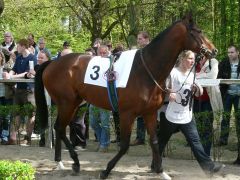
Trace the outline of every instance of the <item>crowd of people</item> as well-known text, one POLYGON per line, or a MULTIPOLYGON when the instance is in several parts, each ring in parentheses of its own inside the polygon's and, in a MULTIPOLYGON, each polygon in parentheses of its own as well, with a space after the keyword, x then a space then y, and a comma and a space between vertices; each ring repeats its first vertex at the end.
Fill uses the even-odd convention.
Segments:
MULTIPOLYGON (((213 123, 215 119, 222 117, 221 126, 221 135, 217 145, 224 146, 228 144, 230 117, 233 105, 236 125, 236 131, 238 143, 238 153, 236 161, 234 163, 240 165, 240 127, 239 106, 240 86, 235 84, 227 85, 221 84, 219 89, 219 86, 202 87, 198 84, 193 84, 194 74, 190 71, 195 63, 195 54, 190 50, 182 52, 179 56, 178 60, 169 77, 170 81, 167 85, 171 90, 166 96, 164 104, 166 107, 160 115, 159 130, 159 147, 161 156, 168 141, 173 133, 180 131, 183 133, 197 160, 204 171, 217 171, 223 166, 212 163, 211 157, 211 149, 213 142, 213 123), (193 104, 191 104, 192 92, 195 92, 193 104), (182 89, 179 91, 181 99, 179 100, 177 89, 182 89), (216 112, 224 112, 220 117, 216 112)), ((4 33, 4 40, 0 47, 0 77, 5 79, 24 78, 33 78, 40 65, 45 62, 50 60, 57 61, 60 57, 73 52, 68 41, 63 42, 62 50, 58 52, 56 56, 52 56, 50 51, 46 46, 46 42, 43 37, 39 38, 38 44, 34 41, 34 35, 30 33, 27 37, 15 42, 11 31, 4 33)), ((94 131, 96 140, 99 144, 97 150, 100 152, 107 152, 110 144, 110 117, 112 113, 114 119, 116 139, 111 142, 120 142, 119 116, 117 112, 102 109, 93 105, 84 104, 87 110, 79 116, 74 117, 73 123, 70 124, 70 138, 74 146, 79 146, 86 147, 86 143, 88 124, 86 118, 89 115, 89 125, 94 131)), ((195 67, 197 83, 197 79, 240 79, 239 51, 236 46, 232 45, 228 47, 228 57, 219 63, 216 59, 207 60, 206 58, 202 57, 195 67)), ((17 132, 23 123, 26 134, 20 144, 30 145, 35 121, 35 113, 33 110, 27 120, 19 114, 10 114, 0 117, 0 139, 2 145, 10 145, 17 144, 17 132)), ((0 83, 0 105, 11 105, 13 104, 21 106, 28 103, 35 105, 34 98, 34 87, 33 83, 25 83, 19 82, 15 84, 9 83, 0 83)), ((87 48, 84 53, 91 56, 100 56, 104 58, 108 58, 112 55, 118 57, 125 49, 122 44, 117 44, 113 49, 111 41, 103 41, 98 37, 92 47, 87 48)), ((137 129, 136 139, 129 145, 141 145, 145 144, 145 134, 144 119, 141 117, 137 117, 137 129)), ((150 41, 150 37, 147 32, 141 31, 137 36, 137 40, 138 48, 144 48, 150 41)), ((39 146, 45 146, 45 133, 42 132, 39 146)))

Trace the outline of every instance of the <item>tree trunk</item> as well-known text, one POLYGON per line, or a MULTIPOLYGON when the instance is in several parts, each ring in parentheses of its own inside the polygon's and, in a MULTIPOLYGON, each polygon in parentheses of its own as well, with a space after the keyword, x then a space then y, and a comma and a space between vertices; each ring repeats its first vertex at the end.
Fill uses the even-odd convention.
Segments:
MULTIPOLYGON (((237 32, 238 33, 237 36, 237 41, 239 46, 240 46, 239 42, 240 44, 240 23, 238 23, 238 27, 237 32)), ((240 22, 240 0, 238 0, 238 18, 237 22, 240 22)))
POLYGON ((0 15, 1 15, 4 9, 4 1, 2 0, 0 0, 0 15))
POLYGON ((221 47, 222 49, 224 54, 226 54, 227 42, 226 43, 227 37, 226 39, 227 29, 227 22, 226 7, 226 0, 221 0, 221 26, 220 31, 221 47))
POLYGON ((235 20, 234 16, 235 18, 234 14, 235 10, 235 6, 233 0, 230 0, 230 19, 229 17, 230 23, 229 21, 230 25, 230 37, 229 35, 230 44, 234 44, 234 18, 235 20))

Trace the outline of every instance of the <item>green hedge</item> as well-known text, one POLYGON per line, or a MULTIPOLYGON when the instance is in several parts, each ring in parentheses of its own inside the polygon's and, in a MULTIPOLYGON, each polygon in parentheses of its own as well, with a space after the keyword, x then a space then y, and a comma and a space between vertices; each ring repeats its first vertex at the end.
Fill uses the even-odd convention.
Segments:
POLYGON ((22 161, 17 161, 13 162, 5 160, 1 160, 0 163, 0 180, 34 180, 35 178, 35 171, 36 171, 30 164, 21 162, 22 161))

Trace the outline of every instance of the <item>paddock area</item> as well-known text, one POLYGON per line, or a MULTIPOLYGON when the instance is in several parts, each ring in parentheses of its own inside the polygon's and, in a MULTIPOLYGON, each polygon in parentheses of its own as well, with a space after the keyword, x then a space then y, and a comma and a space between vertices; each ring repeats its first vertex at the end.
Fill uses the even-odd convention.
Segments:
MULTIPOLYGON (((117 148, 117 144, 111 144, 110 147, 109 152, 105 153, 100 152, 96 152, 98 143, 94 141, 93 133, 90 129, 90 138, 87 142, 87 146, 85 150, 81 149, 77 150, 81 165, 80 174, 76 175, 72 175, 72 171, 71 166, 73 162, 69 155, 67 149, 63 148, 62 153, 62 157, 66 170, 61 171, 56 169, 56 165, 54 161, 54 149, 43 147, 37 147, 38 140, 33 141, 32 145, 28 147, 16 145, 10 146, 0 145, 0 159, 19 160, 30 163, 37 169, 36 180, 49 180, 50 178, 53 180, 74 180, 99 179, 99 172, 105 168, 108 161, 116 154, 117 148)), ((166 172, 171 176, 173 180, 202 180, 206 179, 217 180, 240 180, 240 167, 231 164, 235 159, 237 155, 236 148, 236 142, 232 135, 228 146, 216 149, 215 151, 222 154, 217 158, 226 165, 226 166, 222 174, 218 174, 211 178, 204 174, 198 165, 196 160, 194 160, 190 149, 187 145, 181 133, 177 133, 171 139, 168 151, 166 153, 163 164, 166 172)), ((131 146, 128 152, 119 162, 110 175, 108 179, 127 179, 132 180, 159 179, 159 176, 154 173, 150 173, 151 151, 149 144, 137 146, 131 146)), ((115 136, 111 133, 112 140, 115 136)), ((134 130, 132 135, 136 134, 134 130)), ((131 137, 132 141, 135 137, 131 137)))

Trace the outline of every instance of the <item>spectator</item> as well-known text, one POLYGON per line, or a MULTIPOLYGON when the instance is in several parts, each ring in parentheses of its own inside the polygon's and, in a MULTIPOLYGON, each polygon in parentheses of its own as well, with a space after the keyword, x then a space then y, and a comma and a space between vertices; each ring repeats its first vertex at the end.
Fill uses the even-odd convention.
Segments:
POLYGON ((88 108, 88 103, 84 102, 80 104, 78 111, 73 120, 72 122, 71 120, 69 127, 70 125, 70 139, 72 143, 73 147, 75 147, 79 146, 83 148, 87 147, 86 146, 86 142, 87 134, 86 130, 85 119, 88 108))
MULTIPOLYGON (((159 137, 158 135, 159 143, 159 152, 161 157, 162 157, 164 149, 172 134, 179 130, 183 133, 189 144, 192 150, 195 157, 204 172, 213 174, 221 170, 225 165, 214 163, 206 153, 205 153, 199 137, 195 122, 192 118, 192 112, 189 107, 190 101, 189 95, 194 91, 196 96, 200 96, 202 94, 203 90, 199 84, 193 84, 194 74, 189 72, 194 63, 195 57, 194 52, 187 50, 180 53, 178 60, 179 62, 177 66, 173 68, 170 74, 170 82, 168 86, 171 90, 169 96, 169 103, 166 112, 166 119, 161 119, 160 124, 159 137), (184 83, 182 87, 183 81, 184 83)), ((162 159, 160 161, 162 164, 162 159)))
POLYGON ((46 43, 44 38, 42 36, 39 40, 38 45, 37 49, 36 47, 37 51, 38 52, 42 50, 46 51, 49 55, 47 56, 51 57, 51 53, 47 47, 46 48, 46 43))
MULTIPOLYGON (((12 70, 8 73, 9 72, 4 72, 3 77, 4 79, 24 78, 27 73, 28 73, 30 68, 29 67, 30 61, 33 61, 33 63, 37 63, 36 62, 35 56, 28 51, 29 45, 27 40, 25 39, 20 39, 17 45, 17 50, 19 54, 19 56, 17 56, 16 61, 12 70)), ((25 105, 24 104, 28 103, 28 95, 33 93, 28 88, 28 84, 26 83, 17 83, 14 98, 14 104, 21 106, 25 105)), ((31 136, 35 119, 34 113, 33 112, 30 118, 29 118, 27 123, 28 125, 27 130, 27 134, 24 138, 24 141, 20 144, 29 145, 31 142, 31 136)), ((25 118, 19 116, 18 114, 15 118, 16 119, 16 123, 12 123, 12 125, 16 124, 16 127, 12 131, 11 141, 15 144, 16 142, 16 131, 19 127, 21 121, 20 120, 25 118)))
MULTIPOLYGON (((205 152, 209 157, 210 155, 213 137, 213 129, 214 113, 216 114, 215 119, 219 118, 219 112, 223 110, 223 106, 220 94, 219 93, 220 91, 218 86, 211 86, 209 87, 203 88, 203 93, 204 94, 199 97, 195 97, 194 101, 193 112, 194 110, 198 130, 200 137, 205 152)), ((204 56, 197 65, 196 68, 196 78, 199 79, 215 79, 217 78, 218 70, 218 62, 216 59, 212 59, 208 61, 204 56)))
MULTIPOLYGON (((94 131, 96 135, 99 145, 98 151, 101 152, 106 152, 108 151, 108 147, 110 143, 110 112, 101 108, 95 107, 97 106, 90 105, 89 110, 89 114, 90 124, 94 131)), ((98 55, 104 57, 109 57, 110 53, 110 52, 107 46, 103 45, 100 45, 98 49, 98 55)))
POLYGON ((4 52, 5 57, 5 61, 8 62, 10 58, 10 56, 15 50, 16 45, 15 43, 11 32, 5 32, 4 35, 4 42, 2 42, 1 47, 3 54, 4 52))
MULTIPOLYGON (((8 142, 9 130, 9 125, 8 127, 9 122, 8 121, 2 113, 0 116, 0 134, 1 144, 6 144, 8 142)), ((0 106, 4 106, 6 104, 5 101, 5 87, 3 83, 0 83, 0 106)), ((3 68, 5 66, 3 66, 5 62, 5 58, 4 54, 0 51, 0 77, 2 80, 3 68)))
POLYGON ((60 54, 60 57, 68 54, 72 53, 72 50, 70 49, 63 49, 60 54))
POLYGON ((92 48, 88 48, 85 50, 85 54, 93 56, 97 55, 95 53, 95 50, 92 48))
MULTIPOLYGON (((237 113, 238 108, 239 104, 240 88, 240 86, 236 84, 226 85, 228 84, 220 84, 220 88, 222 96, 222 100, 224 105, 224 111, 223 118, 221 124, 221 132, 219 142, 218 144, 221 146, 229 144, 228 143, 229 132, 230 118, 232 107, 233 105, 234 107, 234 114, 236 123, 236 127, 238 140, 239 143, 240 134, 239 129, 240 118, 239 113, 237 113)), ((239 52, 236 46, 232 45, 228 47, 228 58, 224 60, 219 63, 219 69, 218 78, 221 79, 240 79, 239 75, 240 69, 239 56, 239 52)))
POLYGON ((114 54, 124 51, 124 47, 123 44, 119 44, 121 43, 117 44, 113 50, 112 49, 112 54, 114 54))
POLYGON ((124 51, 124 46, 121 44, 117 44, 116 47, 112 50, 112 54, 116 60, 117 59, 118 59, 123 51, 124 51))
MULTIPOLYGON (((30 69, 28 73, 27 73, 25 77, 28 78, 34 78, 35 75, 37 70, 38 70, 39 66, 45 62, 50 60, 51 56, 50 58, 48 51, 44 50, 40 50, 38 54, 37 63, 34 67, 34 69, 30 69)), ((39 145, 40 147, 44 147, 45 145, 45 132, 41 134, 40 133, 40 138, 39 145)), ((30 102, 33 102, 34 106, 35 104, 34 96, 30 97, 29 98, 30 102)))
POLYGON ((95 40, 92 48, 94 49, 96 55, 97 53, 98 55, 98 49, 102 44, 102 39, 100 38, 96 38, 95 40))
POLYGON ((34 35, 31 33, 29 33, 28 36, 27 41, 28 39, 29 45, 29 51, 36 56, 37 56, 38 52, 37 49, 37 45, 34 39, 34 35))
POLYGON ((66 54, 72 53, 72 51, 70 47, 70 43, 68 41, 64 41, 62 48, 62 50, 58 52, 56 56, 52 58, 52 60, 56 60, 62 56, 66 54))
MULTIPOLYGON (((13 115, 9 114, 4 117, 4 121, 2 135, 2 140, 1 144, 8 145, 14 144, 15 143, 11 141, 11 137, 9 140, 9 136, 11 136, 10 131, 10 124, 12 120, 12 116, 13 115)), ((4 83, 5 89, 5 105, 12 105, 13 103, 14 94, 15 90, 15 83, 4 83)), ((17 51, 14 51, 14 53, 11 53, 9 61, 4 64, 4 67, 3 72, 10 72, 10 71, 14 65, 16 59, 17 53, 17 51)))
MULTIPOLYGON (((141 145, 145 144, 145 138, 146 130, 144 124, 144 120, 141 116, 137 118, 137 128, 136 133, 137 133, 135 141, 130 144, 132 146, 141 145)), ((150 40, 150 37, 148 33, 144 31, 140 31, 138 34, 137 39, 137 41, 139 48, 144 48, 148 43, 149 45, 150 40)))
POLYGON ((109 51, 112 52, 112 42, 110 40, 106 40, 106 42, 105 40, 103 44, 107 46, 109 51))
POLYGON ((63 49, 69 49, 70 47, 70 43, 68 41, 64 41, 63 45, 63 49))

